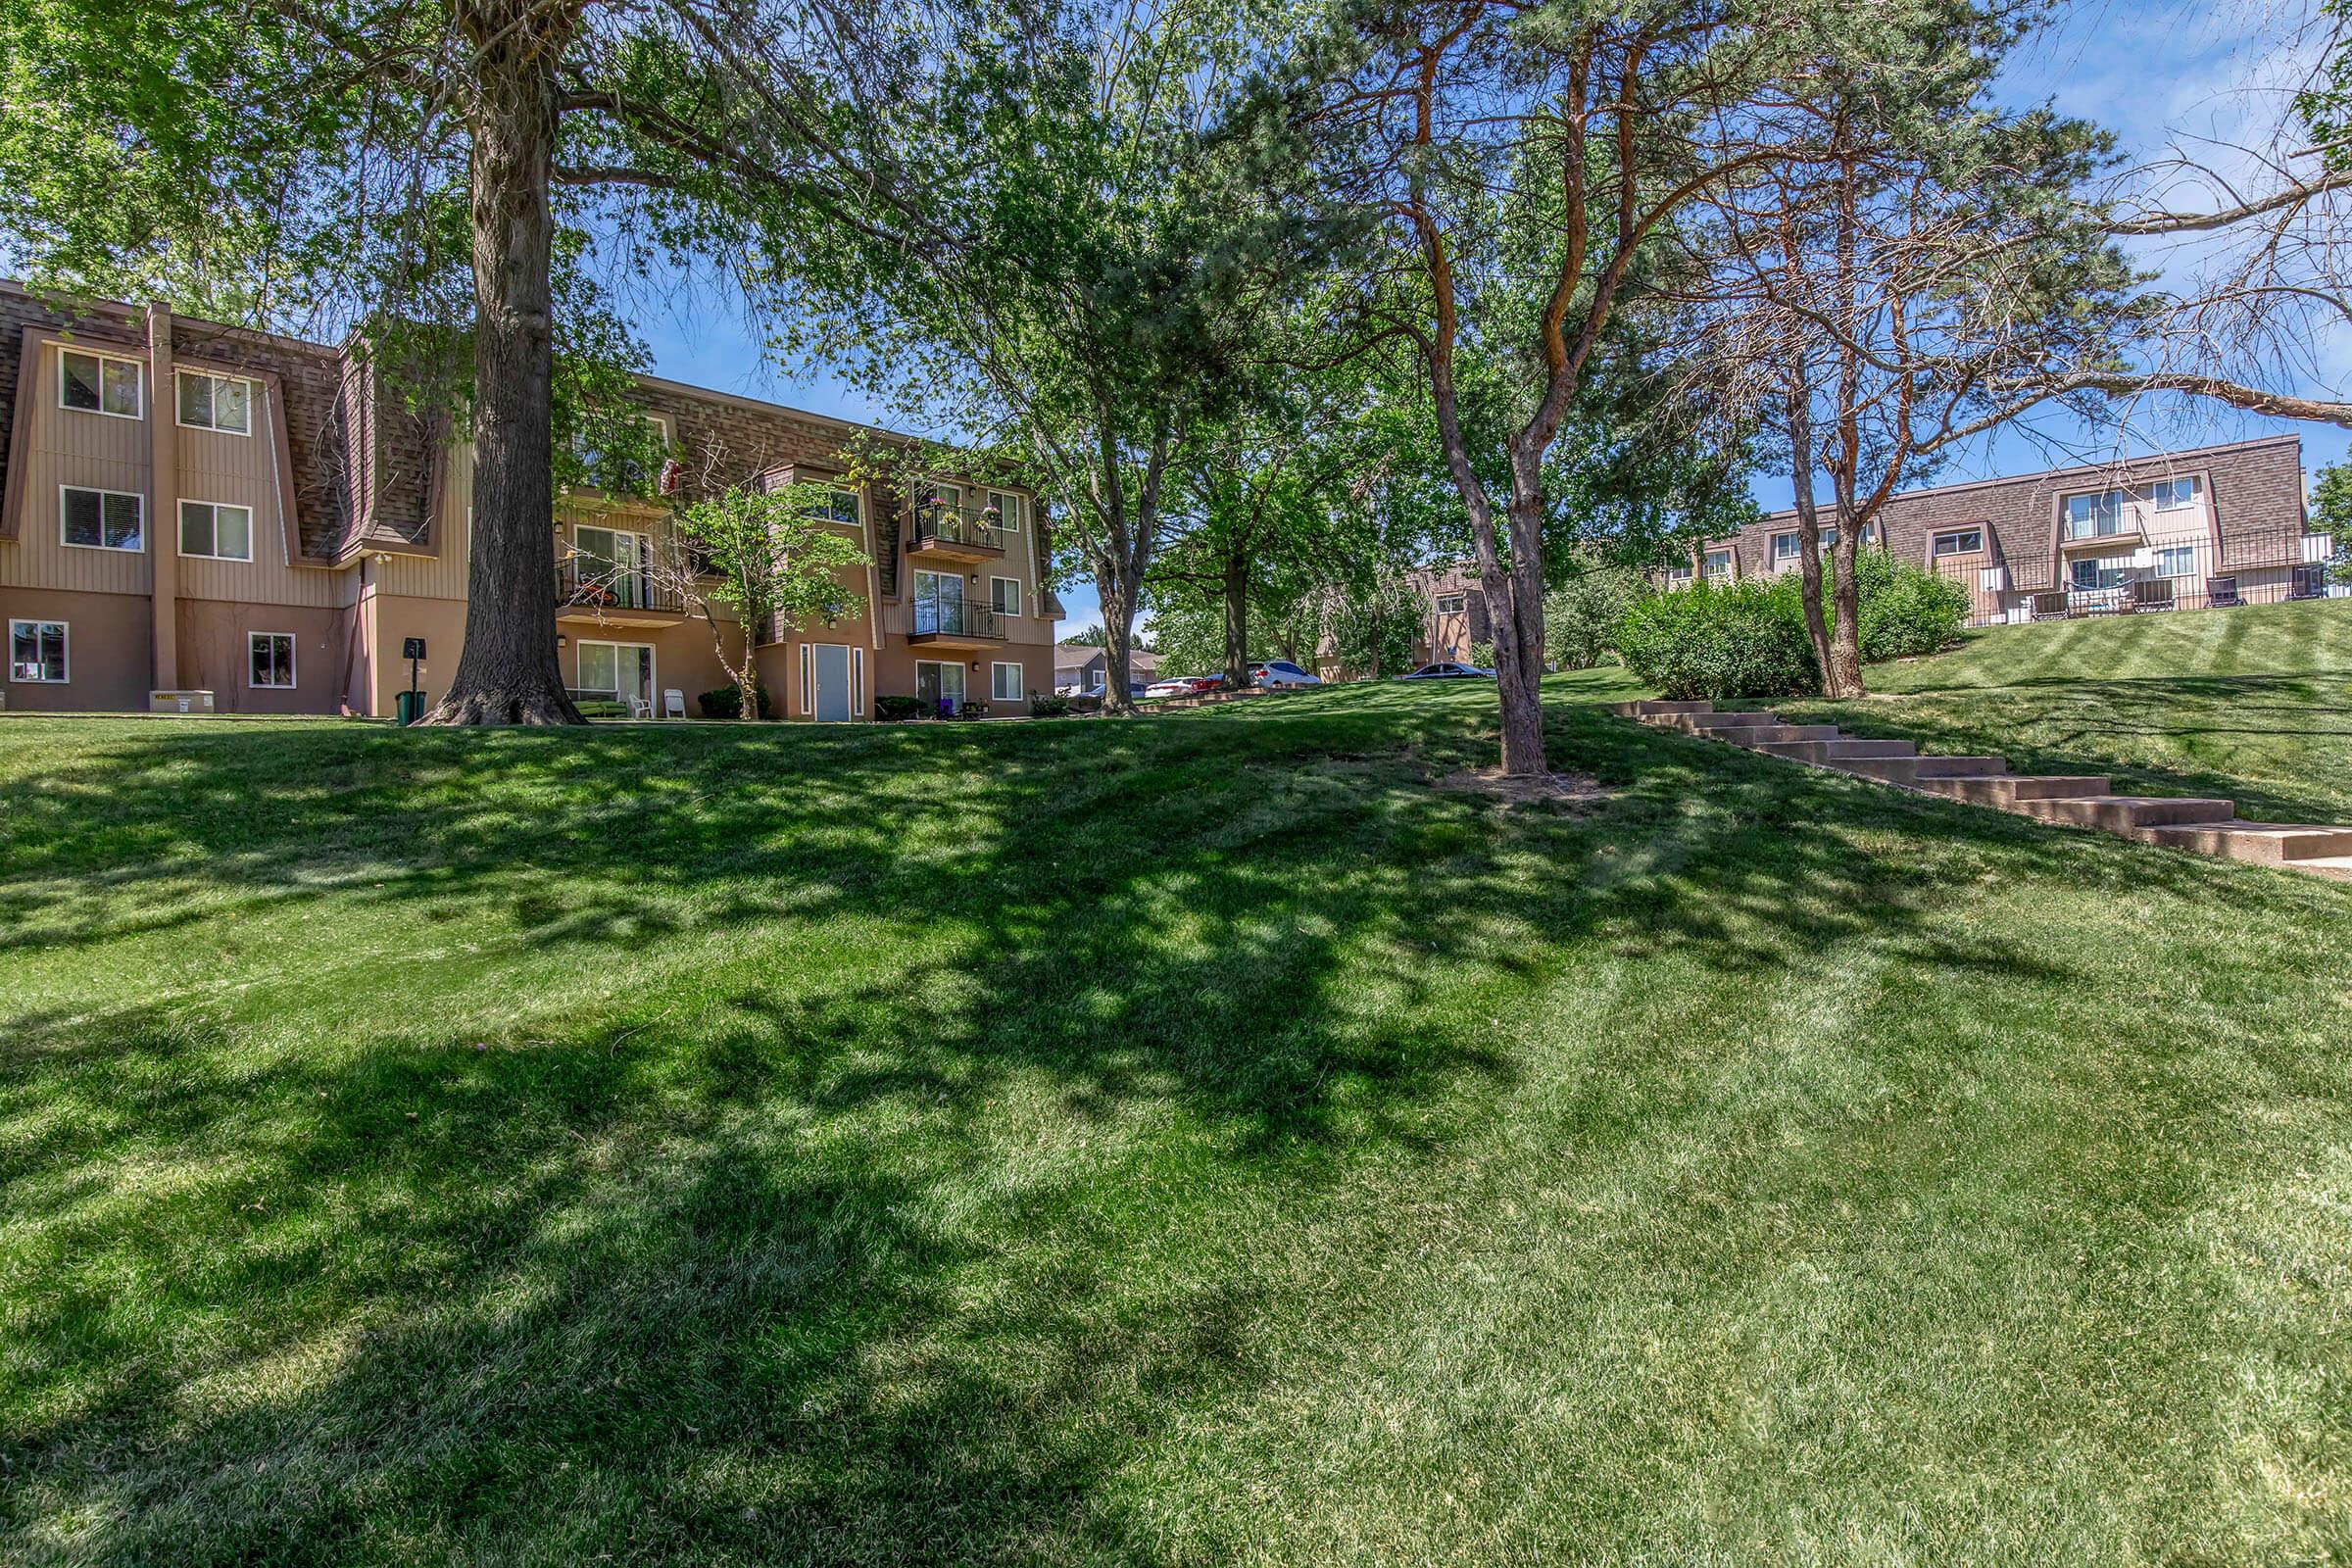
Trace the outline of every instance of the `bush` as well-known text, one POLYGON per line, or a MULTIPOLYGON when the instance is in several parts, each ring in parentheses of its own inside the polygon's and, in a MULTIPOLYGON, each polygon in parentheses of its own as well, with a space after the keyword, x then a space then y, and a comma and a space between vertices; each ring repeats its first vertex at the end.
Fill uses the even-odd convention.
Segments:
POLYGON ((876 718, 883 721, 903 721, 924 717, 930 710, 921 698, 909 695, 877 695, 874 703, 876 718))
MULTIPOLYGON (((698 701, 705 718, 733 719, 742 715, 741 692, 737 686, 731 685, 700 694, 698 701)), ((765 719, 773 717, 770 699, 763 686, 755 686, 757 711, 760 718, 765 719)))
POLYGON ((1033 717, 1042 718, 1056 718, 1066 716, 1072 711, 1070 700, 1057 694, 1032 696, 1030 703, 1030 710, 1033 717))
POLYGON ((1599 548, 1589 544, 1575 546, 1564 565, 1560 586, 1546 593, 1544 601, 1545 657, 1556 668, 1569 669, 1592 667, 1616 647, 1620 624, 1630 606, 1648 595, 1647 586, 1640 574, 1612 562, 1599 548))
POLYGON ((1859 609, 1856 631, 1863 661, 1872 662, 1935 653, 1956 641, 1970 610, 1971 598, 1964 585, 1875 549, 1859 552, 1856 568, 1859 609))
POLYGON ((1639 601, 1626 609, 1619 625, 1618 652, 1629 670, 1669 700, 1686 701, 1788 696, 1819 690, 1819 674, 1804 624, 1801 601, 1793 577, 1767 583, 1749 580, 1720 586, 1704 583, 1639 601))

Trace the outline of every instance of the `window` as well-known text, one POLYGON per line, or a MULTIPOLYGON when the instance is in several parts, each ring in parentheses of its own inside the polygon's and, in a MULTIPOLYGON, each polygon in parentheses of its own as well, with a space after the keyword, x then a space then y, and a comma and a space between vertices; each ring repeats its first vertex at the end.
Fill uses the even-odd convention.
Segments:
POLYGON ((251 434, 252 381, 197 371, 180 371, 177 376, 179 424, 244 435, 251 434))
POLYGON ((1021 497, 1007 492, 991 491, 987 493, 987 505, 999 513, 998 526, 1006 534, 1019 533, 1020 523, 1021 497))
POLYGON ((296 685, 295 670, 295 640, 293 634, 280 632, 255 632, 249 634, 250 685, 257 688, 292 688, 296 685))
POLYGON ((1728 550, 1707 551, 1704 560, 1704 567, 1706 575, 1711 578, 1729 577, 1732 570, 1732 553, 1728 550))
POLYGON ((2159 481, 2152 489, 2152 505, 2158 513, 2187 509, 2198 504, 2200 494, 2200 480, 2195 477, 2159 481))
POLYGON ((2118 489, 2104 492, 2072 496, 2067 499, 2066 536, 2071 539, 2104 536, 2123 531, 2127 496, 2118 489))
POLYGON ((244 507, 185 501, 180 504, 179 546, 181 555, 238 561, 252 560, 251 510, 244 507))
POLYGON ((1023 694, 1023 666, 1017 662, 994 662, 992 666, 992 701, 1019 701, 1023 694))
POLYGON ((941 507, 953 512, 962 507, 962 491, 960 486, 941 481, 925 481, 916 485, 914 498, 919 505, 941 507))
POLYGON ((1459 593, 1437 596, 1435 603, 1435 612, 1441 615, 1455 615, 1464 613, 1466 606, 1466 595, 1459 593))
POLYGON ((2165 578, 2190 577, 2195 574, 2195 551, 2193 547, 2175 547, 2161 549, 2156 552, 2156 575, 2165 578))
POLYGON ((1935 535, 1932 544, 1933 556, 1939 557, 1981 553, 1984 548, 1984 536, 1981 527, 1942 533, 1935 535))
MULTIPOLYGON (((1772 535, 1772 562, 1776 567, 1800 562, 1802 553, 1801 537, 1796 531, 1772 535)), ((1820 547, 1825 552, 1835 547, 1838 535, 1837 528, 1820 529, 1820 547)))
POLYGON ((74 547, 137 552, 144 550, 142 495, 61 486, 62 543, 74 547))
POLYGON ((1021 613, 1021 584, 1016 578, 991 577, 991 602, 994 609, 1004 615, 1017 615, 1021 613))
POLYGON ((61 355, 60 404, 62 408, 130 418, 141 417, 143 410, 143 365, 138 360, 66 349, 61 355))
POLYGON ((637 416, 645 427, 642 432, 617 412, 586 411, 584 427, 572 429, 566 444, 583 486, 609 496, 651 496, 659 493, 668 455, 668 424, 661 416, 639 413, 637 416))
POLYGON ((858 525, 860 515, 858 498, 855 492, 843 488, 829 491, 825 500, 810 507, 808 512, 810 516, 852 526, 858 525))
POLYGON ((69 679, 68 649, 68 622, 12 619, 10 623, 10 656, 9 680, 16 682, 38 683, 62 683, 69 679))
POLYGON ((2117 588, 2126 581, 2126 569, 2106 564, 2094 559, 2085 559, 2074 562, 2071 566, 2071 585, 2074 590, 2085 592, 2117 588))

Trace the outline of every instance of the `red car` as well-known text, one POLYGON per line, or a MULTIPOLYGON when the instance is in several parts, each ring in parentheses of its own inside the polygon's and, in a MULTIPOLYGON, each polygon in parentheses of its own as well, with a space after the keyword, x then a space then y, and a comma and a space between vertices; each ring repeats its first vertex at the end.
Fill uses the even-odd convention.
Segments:
POLYGON ((1216 691, 1223 687, 1224 679, 1222 675, 1206 676, 1172 676, 1155 681, 1146 689, 1145 696, 1149 698, 1191 697, 1216 691))

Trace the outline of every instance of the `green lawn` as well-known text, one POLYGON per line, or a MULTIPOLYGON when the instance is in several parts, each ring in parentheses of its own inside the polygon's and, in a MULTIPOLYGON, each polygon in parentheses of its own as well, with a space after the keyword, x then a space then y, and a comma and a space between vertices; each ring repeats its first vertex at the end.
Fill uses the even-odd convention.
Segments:
POLYGON ((2246 816, 2258 819, 2352 823, 2352 601, 2334 601, 1999 627, 1972 633, 1961 650, 1935 658, 1870 667, 1870 688, 1900 701, 1782 705, 1790 715, 1838 721, 1855 734, 1909 737, 1937 752, 2006 754, 2017 772, 2108 772, 2126 793, 2233 797, 2246 816))
POLYGON ((0 1561, 15 1563, 2288 1563, 2352 1553, 2351 886, 2171 854, 1894 792, 1605 717, 1608 674, 1555 680, 1554 754, 1622 789, 1597 811, 1502 807, 1424 782, 1488 751, 1493 689, 1359 688, 1121 723, 474 734, 310 725, 0 720, 0 1561))

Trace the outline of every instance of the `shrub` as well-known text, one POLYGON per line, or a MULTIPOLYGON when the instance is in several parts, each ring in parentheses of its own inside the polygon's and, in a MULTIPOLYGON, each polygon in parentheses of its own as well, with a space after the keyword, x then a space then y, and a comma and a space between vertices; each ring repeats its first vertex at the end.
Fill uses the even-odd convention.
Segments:
POLYGON ((877 695, 874 702, 876 717, 883 721, 904 721, 923 717, 931 710, 921 698, 909 695, 877 695))
POLYGON ((1545 658, 1561 669, 1577 669, 1596 665, 1617 644, 1620 624, 1631 605, 1647 596, 1647 586, 1640 574, 1612 562, 1596 546, 1579 545, 1570 552, 1560 586, 1546 593, 1544 603, 1545 658))
MULTIPOLYGON (((740 687, 731 685, 700 694, 698 701, 705 718, 731 719, 742 716, 742 705, 740 687)), ((770 699, 763 686, 755 686, 757 711, 760 718, 766 719, 773 716, 770 699)))
POLYGON ((1970 594, 1962 584, 1877 550, 1860 551, 1856 565, 1859 606, 1857 632, 1861 655, 1866 663, 1934 653, 1955 642, 1970 611, 1970 594))
POLYGON ((1070 700, 1057 694, 1034 695, 1030 700, 1030 710, 1032 716, 1039 718, 1056 718, 1066 716, 1072 711, 1070 700))
POLYGON ((1819 678, 1794 579, 1781 579, 1769 584, 1748 580, 1723 585, 1701 584, 1636 602, 1626 609, 1619 625, 1618 651, 1628 669, 1668 699, 1682 701, 1788 696, 1818 690, 1819 678))

